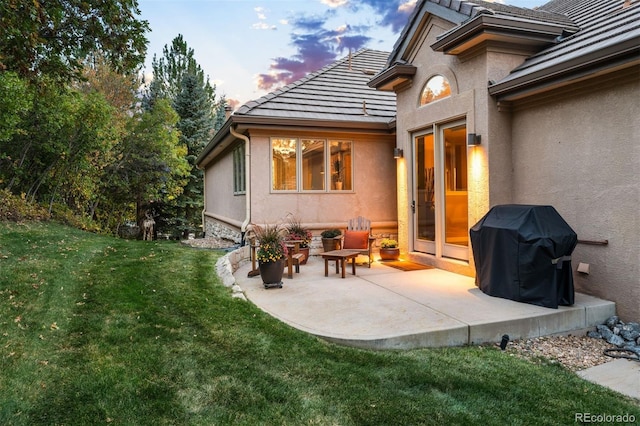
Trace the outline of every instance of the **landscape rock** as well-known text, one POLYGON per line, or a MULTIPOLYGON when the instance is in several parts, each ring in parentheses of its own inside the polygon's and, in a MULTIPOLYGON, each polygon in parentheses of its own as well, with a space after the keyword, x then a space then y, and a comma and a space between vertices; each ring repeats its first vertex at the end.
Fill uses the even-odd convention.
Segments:
POLYGON ((634 341, 640 337, 640 332, 633 330, 627 330, 623 328, 620 333, 621 337, 628 341, 634 341))
POLYGON ((593 338, 596 339, 601 339, 603 338, 602 334, 597 331, 591 330, 587 332, 587 337, 593 338))
POLYGON ((607 342, 616 346, 621 347, 625 345, 625 340, 621 337, 615 334, 611 334, 606 340, 607 342))
POLYGON ((610 330, 614 328, 615 326, 619 321, 619 317, 615 315, 610 317, 605 321, 605 324, 610 330))
POLYGON ((602 324, 596 326, 596 330, 591 330, 587 332, 587 337, 598 339, 602 339, 611 344, 623 349, 628 350, 633 352, 640 362, 640 323, 636 322, 631 322, 625 323, 621 321, 618 316, 611 316, 602 324))

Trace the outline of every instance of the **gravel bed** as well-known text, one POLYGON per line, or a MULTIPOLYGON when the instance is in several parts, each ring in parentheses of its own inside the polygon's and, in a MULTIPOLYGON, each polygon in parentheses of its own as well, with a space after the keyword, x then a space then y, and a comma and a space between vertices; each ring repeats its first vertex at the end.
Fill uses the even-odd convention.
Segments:
POLYGON ((609 362, 615 359, 604 354, 604 350, 615 347, 604 340, 583 336, 572 335, 551 336, 518 340, 508 343, 505 351, 512 356, 517 356, 538 363, 559 363, 574 372, 609 362))
POLYGON ((181 243, 193 247, 197 248, 214 249, 227 249, 239 246, 238 244, 233 241, 225 239, 217 238, 199 238, 193 239, 181 240, 181 243))

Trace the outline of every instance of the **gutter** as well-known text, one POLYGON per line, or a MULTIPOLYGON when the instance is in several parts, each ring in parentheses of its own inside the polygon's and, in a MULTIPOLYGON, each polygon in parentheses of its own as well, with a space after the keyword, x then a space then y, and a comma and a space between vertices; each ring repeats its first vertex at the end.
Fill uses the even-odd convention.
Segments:
POLYGON ((246 245, 245 237, 248 226, 251 220, 251 186, 250 182, 251 172, 251 157, 250 148, 251 150, 250 139, 246 136, 237 132, 233 126, 229 126, 230 133, 235 137, 245 141, 245 195, 246 199, 245 214, 245 218, 241 226, 241 246, 246 245))

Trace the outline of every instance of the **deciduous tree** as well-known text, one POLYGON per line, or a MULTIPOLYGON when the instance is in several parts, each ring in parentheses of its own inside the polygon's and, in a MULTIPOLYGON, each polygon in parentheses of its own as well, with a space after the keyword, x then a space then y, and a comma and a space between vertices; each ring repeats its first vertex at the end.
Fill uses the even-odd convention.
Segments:
POLYGON ((140 13, 137 0, 57 0, 53 1, 35 0, 2 0, 0 4, 0 70, 5 69, 14 71, 24 78, 37 79, 45 75, 54 80, 67 82, 81 75, 84 59, 88 54, 97 50, 102 51, 115 69, 121 72, 132 71, 139 67, 144 60, 147 42, 145 34, 149 29, 148 22, 136 18, 140 13))

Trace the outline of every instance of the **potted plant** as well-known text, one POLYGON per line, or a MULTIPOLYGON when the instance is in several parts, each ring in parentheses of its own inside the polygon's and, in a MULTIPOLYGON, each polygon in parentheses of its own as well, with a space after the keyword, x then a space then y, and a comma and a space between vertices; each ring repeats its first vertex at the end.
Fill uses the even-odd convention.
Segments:
POLYGON ((256 241, 258 245, 256 256, 258 263, 259 269, 265 288, 276 287, 282 287, 282 278, 288 252, 285 242, 283 230, 277 225, 266 225, 262 227, 254 224, 253 229, 256 236, 256 241))
POLYGON ((341 236, 341 231, 338 229, 329 229, 321 232, 323 248, 325 252, 335 250, 339 248, 339 240, 337 237, 341 236))
POLYGON ((312 240, 312 233, 301 225, 300 220, 293 216, 290 217, 288 222, 285 226, 286 233, 285 238, 288 241, 299 241, 299 251, 305 255, 305 259, 300 264, 306 264, 309 256, 309 246, 312 240))
POLYGON ((380 244, 380 256, 381 260, 398 260, 400 255, 400 250, 398 247, 398 241, 391 239, 383 239, 380 244))
POLYGON ((339 160, 335 160, 333 166, 333 173, 334 189, 338 190, 342 190, 343 188, 342 167, 341 161, 339 160))

